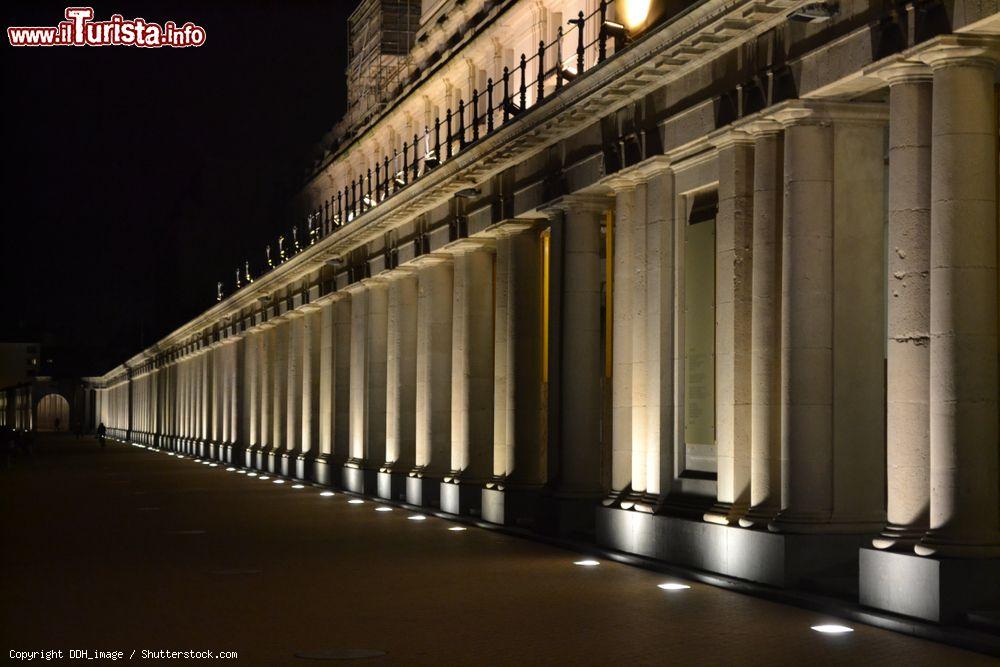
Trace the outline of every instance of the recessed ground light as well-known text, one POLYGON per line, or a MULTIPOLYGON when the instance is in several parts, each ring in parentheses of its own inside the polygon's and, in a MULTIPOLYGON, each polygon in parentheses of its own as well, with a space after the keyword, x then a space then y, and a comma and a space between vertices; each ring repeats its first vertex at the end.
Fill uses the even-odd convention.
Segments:
POLYGON ((265 481, 269 479, 270 479, 270 477, 266 475, 261 475, 257 478, 260 480, 265 481))
POLYGON ((251 472, 247 473, 248 478, 249 477, 257 477, 258 475, 258 474, 254 472, 251 472))
POLYGON ((209 467, 218 467, 218 464, 216 463, 211 463, 210 462, 209 467))
POLYGON ((837 624, 823 624, 819 625, 811 626, 811 629, 818 632, 826 634, 843 634, 855 631, 849 627, 837 624))
POLYGON ((406 518, 409 520, 418 521, 422 521, 426 520, 427 516, 418 514, 416 515, 412 515, 406 518))
POLYGON ((586 560, 575 561, 574 564, 580 566, 591 567, 600 565, 599 561, 589 559, 584 559, 586 560))
POLYGON ((226 470, 228 472, 232 472, 236 471, 236 468, 234 467, 227 467, 226 470))
POLYGON ((331 491, 323 491, 319 494, 324 497, 330 497, 335 495, 335 493, 331 491))
POLYGON ((380 512, 391 512, 393 508, 384 506, 380 506, 375 509, 375 511, 380 512))
POLYGON ((237 470, 237 473, 240 474, 248 474, 246 470, 244 470, 240 469, 242 470, 237 470))
POLYGON ((658 588, 664 590, 673 591, 690 589, 689 585, 678 583, 669 582, 667 583, 658 584, 658 588))
POLYGON ((363 500, 359 499, 352 499, 347 502, 350 504, 363 504, 364 502, 363 500))
POLYGON ((468 529, 465 527, 459 526, 456 526, 448 528, 449 531, 465 531, 468 529))
POLYGON ((193 459, 194 462, 200 463, 202 461, 199 459, 193 459))
POLYGON ((286 482, 282 479, 276 479, 272 481, 275 484, 283 484, 286 482))
POLYGON ((303 484, 293 484, 291 488, 296 489, 301 489, 305 488, 303 484))

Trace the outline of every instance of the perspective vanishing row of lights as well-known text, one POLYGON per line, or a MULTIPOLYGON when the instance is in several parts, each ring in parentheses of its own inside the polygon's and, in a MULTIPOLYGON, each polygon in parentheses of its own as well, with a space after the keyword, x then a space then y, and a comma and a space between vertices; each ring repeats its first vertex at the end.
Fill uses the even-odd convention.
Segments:
MULTIPOLYGON (((810 626, 812 630, 823 634, 840 635, 854 632, 853 628, 838 624, 819 624, 810 626)), ((674 581, 657 584, 658 589, 670 592, 677 592, 691 589, 690 585, 674 581)), ((270 480, 270 476, 261 474, 242 468, 231 466, 226 468, 226 472, 232 472, 258 478, 263 481, 270 480)), ((574 561, 574 565, 584 567, 598 567, 602 562, 592 559, 574 561)), ((421 514, 412 514, 406 518, 412 521, 425 521, 428 516, 421 514)), ((380 505, 374 510, 381 513, 392 512, 394 508, 384 505, 380 505)), ((192 461, 214 467, 218 467, 218 463, 195 458, 192 461)), ((347 502, 352 505, 363 505, 366 501, 360 498, 351 498, 347 502)), ((447 529, 452 532, 460 532, 468 530, 463 526, 452 526, 447 529)), ((331 497, 336 495, 334 491, 324 490, 318 494, 322 497, 331 497)), ((154 451, 164 451, 133 442, 133 446, 154 451)), ((306 488, 302 483, 295 483, 290 487, 297 490, 306 488)), ((185 456, 171 452, 164 452, 169 455, 184 460, 185 456)), ((285 484, 286 480, 279 478, 271 480, 274 484, 285 484)))

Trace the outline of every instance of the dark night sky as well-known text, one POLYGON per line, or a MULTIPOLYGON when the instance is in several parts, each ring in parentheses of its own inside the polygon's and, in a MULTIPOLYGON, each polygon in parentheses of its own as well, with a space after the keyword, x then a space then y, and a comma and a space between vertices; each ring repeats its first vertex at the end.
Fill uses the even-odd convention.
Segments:
MULTIPOLYGON (((319 0, 264 3, 232 2, 120 2, 95 5, 97 20, 115 13, 159 23, 191 21, 207 29, 206 45, 189 49, 110 47, 12 48, 3 37, 4 150, 0 340, 43 340, 54 352, 56 373, 101 374, 213 304, 216 280, 232 283, 234 270, 246 257, 262 259, 264 246, 284 228, 287 203, 300 184, 305 154, 343 114, 347 18, 357 1, 319 0)), ((31 2, 5 5, 4 26, 56 25, 66 4, 31 2)))

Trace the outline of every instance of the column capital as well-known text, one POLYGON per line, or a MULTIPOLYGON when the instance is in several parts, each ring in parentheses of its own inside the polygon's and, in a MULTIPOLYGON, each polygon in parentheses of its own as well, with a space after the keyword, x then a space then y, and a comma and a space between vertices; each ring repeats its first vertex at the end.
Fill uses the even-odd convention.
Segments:
POLYGON ((442 248, 441 252, 454 255, 477 251, 495 252, 495 239, 491 237, 467 237, 455 241, 442 248))
POLYGON ((722 132, 712 136, 708 139, 710 143, 716 150, 738 145, 748 146, 752 146, 754 142, 752 135, 743 127, 736 128, 728 128, 722 132))
POLYGON ((541 210, 548 213, 554 214, 571 211, 600 213, 614 207, 614 198, 608 195, 592 194, 568 194, 560 197, 545 205, 541 210))
POLYGON ((873 73, 877 77, 892 86, 903 83, 911 83, 928 82, 932 80, 932 70, 926 63, 909 60, 899 60, 873 73))
POLYGON ((811 125, 827 125, 832 123, 879 124, 888 122, 888 105, 879 103, 845 102, 795 99, 782 103, 766 115, 763 120, 771 120, 779 123, 785 127, 804 124, 811 125))
POLYGON ((443 264, 449 264, 453 263, 453 258, 450 254, 442 252, 433 252, 418 256, 409 262, 409 265, 418 269, 428 266, 443 264))
POLYGON ((921 61, 935 70, 958 65, 986 67, 994 68, 1000 60, 1000 41, 995 37, 959 34, 948 34, 937 37, 919 51, 913 55, 914 59, 921 61))
POLYGON ((545 223, 548 218, 512 218, 497 222, 491 225, 484 230, 484 235, 496 238, 500 238, 513 235, 536 228, 545 223))
POLYGON ((756 141, 760 137, 777 135, 783 131, 784 127, 782 124, 774 120, 766 118, 759 118, 740 126, 742 130, 751 136, 752 139, 756 141))

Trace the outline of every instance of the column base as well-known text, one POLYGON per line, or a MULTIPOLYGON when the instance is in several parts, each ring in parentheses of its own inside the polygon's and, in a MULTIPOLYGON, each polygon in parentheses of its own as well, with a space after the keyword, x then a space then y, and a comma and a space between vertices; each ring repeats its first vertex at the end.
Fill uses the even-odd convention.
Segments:
POLYGON ((283 450, 272 449, 266 451, 265 464, 266 471, 275 474, 281 474, 281 458, 283 450))
POLYGON ((752 507, 746 514, 739 518, 738 525, 744 528, 759 528, 766 529, 769 524, 774 520, 779 510, 777 507, 758 506, 760 507, 752 507))
POLYGON ((922 528, 914 528, 902 526, 889 525, 885 527, 881 534, 872 539, 872 544, 876 549, 911 548, 921 539, 926 532, 926 526, 922 528))
POLYGON ((748 507, 745 505, 741 505, 725 502, 716 502, 703 516, 704 521, 721 525, 735 526, 739 524, 739 519, 748 512, 748 507))
POLYGON ((297 470, 297 461, 301 453, 298 449, 294 450, 285 450, 279 453, 278 462, 281 475, 285 477, 295 477, 297 470))
POLYGON ((316 458, 310 451, 296 455, 294 462, 294 477, 302 481, 315 481, 315 474, 316 458))
POLYGON ((505 484, 489 483, 481 492, 481 510, 483 519, 493 524, 535 528, 542 524, 540 503, 541 487, 518 487, 505 484))
POLYGON ((195 445, 194 453, 200 458, 206 457, 209 447, 208 443, 203 440, 198 440, 195 445))
POLYGON ((482 482, 463 481, 456 478, 450 478, 450 481, 441 481, 440 486, 440 506, 442 511, 452 514, 477 516, 481 515, 482 499, 482 482))
POLYGON ((339 474, 341 466, 336 464, 327 456, 321 455, 314 460, 313 467, 313 480, 317 483, 326 486, 333 486, 341 476, 339 474))
POLYGON ((357 461, 348 461, 343 468, 342 473, 342 480, 343 488, 351 492, 359 494, 374 495, 377 493, 378 483, 377 476, 379 472, 375 469, 371 469, 362 467, 362 463, 357 461))
POLYGON ((406 499, 406 495, 407 477, 406 473, 399 471, 394 471, 390 468, 384 468, 378 472, 377 483, 377 496, 388 500, 401 501, 406 499))
POLYGON ((416 476, 411 473, 405 479, 406 489, 405 494, 406 502, 413 505, 430 508, 440 507, 440 489, 441 481, 439 477, 432 477, 416 476))
POLYGON ((830 594, 852 594, 856 585, 857 549, 869 543, 872 534, 784 534, 727 526, 686 518, 654 514, 601 506, 597 511, 597 542, 602 546, 666 562, 784 588, 802 588, 830 594))
POLYGON ((860 549, 859 600, 862 605, 940 623, 951 623, 963 620, 968 612, 983 608, 996 608, 1000 603, 1000 559, 994 558, 977 560, 923 557, 912 553, 886 551, 865 547, 860 549))
POLYGON ((267 462, 269 450, 266 446, 260 446, 254 453, 254 457, 250 466, 261 472, 267 472, 267 462))

